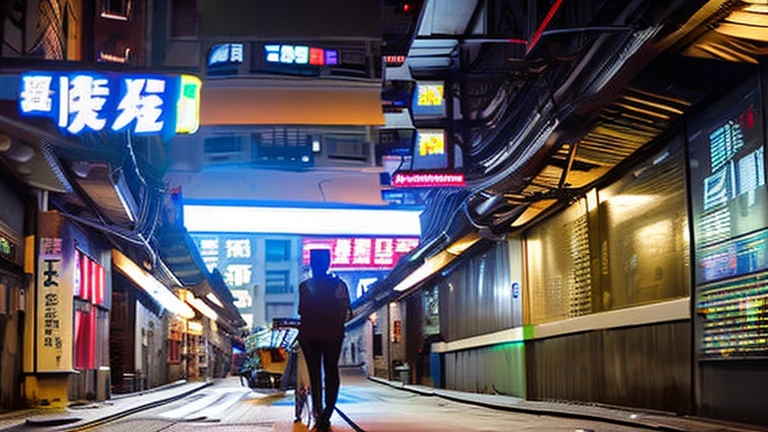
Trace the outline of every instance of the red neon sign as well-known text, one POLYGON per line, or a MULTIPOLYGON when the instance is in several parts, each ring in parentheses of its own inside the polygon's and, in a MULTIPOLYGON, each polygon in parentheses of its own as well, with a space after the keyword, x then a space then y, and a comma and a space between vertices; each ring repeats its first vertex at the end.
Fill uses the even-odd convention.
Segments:
POLYGON ((385 63, 388 65, 402 65, 404 62, 405 64, 406 56, 402 55, 387 55, 389 56, 385 56, 385 63))
POLYGON ((310 265, 310 249, 328 249, 332 252, 330 270, 388 270, 394 268, 400 258, 416 248, 419 243, 419 237, 377 237, 373 238, 367 237, 356 238, 352 237, 336 238, 310 238, 304 237, 302 241, 302 260, 304 265, 310 265))
POLYGON ((434 173, 412 172, 398 172, 392 177, 391 186, 398 188, 419 188, 442 187, 465 187, 464 173, 434 173))

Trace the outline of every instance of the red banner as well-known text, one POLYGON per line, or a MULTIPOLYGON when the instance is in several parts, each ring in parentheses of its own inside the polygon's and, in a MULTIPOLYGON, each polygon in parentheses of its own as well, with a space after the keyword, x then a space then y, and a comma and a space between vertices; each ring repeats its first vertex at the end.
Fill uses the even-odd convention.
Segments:
POLYGON ((418 246, 419 242, 419 237, 369 237, 321 238, 314 238, 304 237, 303 242, 303 265, 309 265, 310 255, 310 249, 329 249, 331 253, 331 270, 371 270, 392 269, 402 257, 418 246))

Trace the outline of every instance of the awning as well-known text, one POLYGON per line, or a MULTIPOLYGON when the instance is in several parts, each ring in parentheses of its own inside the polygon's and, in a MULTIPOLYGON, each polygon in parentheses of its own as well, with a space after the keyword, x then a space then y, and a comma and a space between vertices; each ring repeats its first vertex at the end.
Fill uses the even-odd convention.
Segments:
POLYGON ((30 186, 45 190, 62 193, 72 192, 72 188, 63 173, 61 165, 58 159, 50 148, 51 142, 59 138, 41 130, 37 130, 15 119, 0 115, 0 135, 8 135, 12 140, 0 139, 0 157, 5 157, 24 180, 30 186))
POLYGON ((226 125, 253 125, 264 124, 268 125, 291 124, 314 125, 367 125, 376 126, 384 124, 381 97, 381 83, 314 79, 312 83, 301 80, 286 79, 281 84, 274 81, 254 79, 223 79, 205 81, 202 88, 200 122, 201 126, 226 125))
POLYGON ((186 304, 179 299, 173 292, 154 277, 143 269, 120 251, 112 249, 112 261, 117 270, 125 276, 138 287, 142 289, 161 305, 169 311, 182 317, 188 319, 194 318, 195 314, 193 310, 186 304))

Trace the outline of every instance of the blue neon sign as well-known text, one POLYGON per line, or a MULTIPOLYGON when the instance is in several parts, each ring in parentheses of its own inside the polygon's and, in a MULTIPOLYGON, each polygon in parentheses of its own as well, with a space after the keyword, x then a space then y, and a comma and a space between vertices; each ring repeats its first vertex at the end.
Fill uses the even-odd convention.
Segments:
POLYGON ((209 56, 208 66, 223 65, 238 64, 243 63, 243 51, 244 49, 243 44, 237 43, 230 43, 226 44, 218 44, 213 47, 209 56))
POLYGON ((199 98, 201 83, 196 77, 185 75, 172 77, 155 75, 120 75, 85 72, 29 72, 22 74, 19 98, 19 107, 21 115, 33 117, 47 117, 53 119, 62 131, 75 135, 83 133, 110 130, 115 132, 130 131, 136 134, 155 134, 194 133, 199 125, 199 98))

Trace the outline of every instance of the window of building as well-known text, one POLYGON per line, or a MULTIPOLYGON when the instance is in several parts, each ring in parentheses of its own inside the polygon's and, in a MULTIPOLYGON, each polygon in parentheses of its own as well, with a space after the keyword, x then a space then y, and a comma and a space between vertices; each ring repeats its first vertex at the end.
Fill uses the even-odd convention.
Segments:
POLYGON ((131 12, 131 0, 102 0, 101 18, 113 19, 121 21, 127 21, 131 12))
POLYGON ((266 240, 266 262, 282 262, 290 260, 290 248, 291 244, 290 240, 266 240))
POLYGON ((293 288, 290 283, 290 272, 285 270, 276 271, 272 270, 266 272, 266 294, 287 294, 293 292, 293 288))

